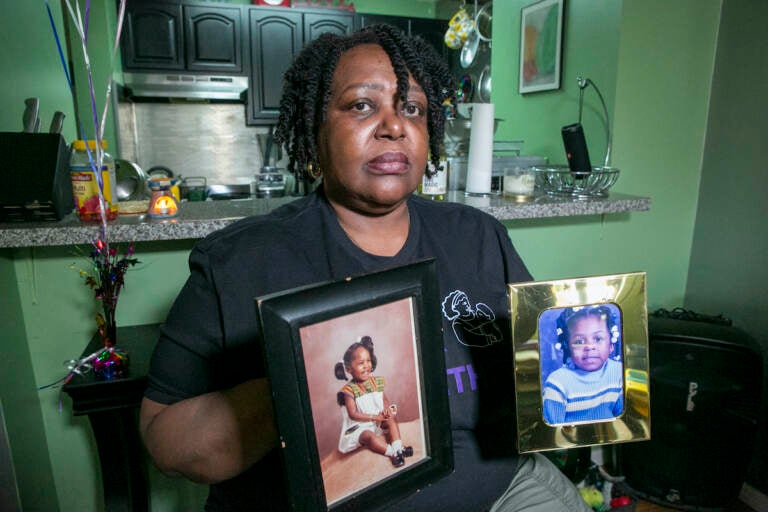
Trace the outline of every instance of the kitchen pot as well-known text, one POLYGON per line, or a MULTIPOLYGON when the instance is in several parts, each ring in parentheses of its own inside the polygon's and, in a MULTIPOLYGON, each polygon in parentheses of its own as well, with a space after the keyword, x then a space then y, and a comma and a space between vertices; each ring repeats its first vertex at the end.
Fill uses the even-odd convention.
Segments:
POLYGON ((489 103, 491 100, 491 73, 490 66, 486 65, 483 69, 480 75, 478 86, 478 95, 481 102, 485 103, 489 103))
POLYGON ((147 172, 148 177, 159 177, 174 178, 174 173, 170 168, 163 166, 160 165, 151 167, 147 172))

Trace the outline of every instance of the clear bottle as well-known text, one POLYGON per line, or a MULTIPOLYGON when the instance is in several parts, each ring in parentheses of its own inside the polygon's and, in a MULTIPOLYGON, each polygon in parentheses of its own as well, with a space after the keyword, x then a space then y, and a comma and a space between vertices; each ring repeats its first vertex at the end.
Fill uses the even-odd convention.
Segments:
MULTIPOLYGON (((101 213, 99 201, 99 187, 90 158, 96 161, 96 140, 87 140, 88 151, 86 151, 86 140, 77 140, 72 143, 72 149, 70 159, 70 172, 76 212, 81 220, 90 221, 96 221, 101 220, 101 213)), ((101 177, 103 184, 103 194, 105 202, 105 210, 108 220, 116 220, 118 213, 118 207, 114 190, 116 182, 116 172, 114 158, 106 152, 107 142, 102 140, 101 144, 103 151, 101 170, 101 177)))
POLYGON ((442 201, 446 199, 448 190, 448 166, 445 158, 441 158, 439 163, 440 167, 436 172, 431 160, 428 160, 427 166, 427 170, 424 174, 421 185, 419 187, 419 194, 425 197, 435 200, 442 201), (428 177, 428 173, 433 174, 428 177))

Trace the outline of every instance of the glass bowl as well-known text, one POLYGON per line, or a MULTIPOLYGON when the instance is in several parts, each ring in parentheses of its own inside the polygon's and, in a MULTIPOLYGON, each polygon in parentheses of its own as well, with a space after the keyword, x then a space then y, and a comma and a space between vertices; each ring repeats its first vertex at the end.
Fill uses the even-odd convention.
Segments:
POLYGON ((548 195, 563 196, 570 196, 578 198, 607 197, 608 191, 615 183, 619 176, 619 169, 611 167, 594 167, 591 172, 571 172, 568 166, 549 166, 547 167, 534 167, 537 188, 548 195))

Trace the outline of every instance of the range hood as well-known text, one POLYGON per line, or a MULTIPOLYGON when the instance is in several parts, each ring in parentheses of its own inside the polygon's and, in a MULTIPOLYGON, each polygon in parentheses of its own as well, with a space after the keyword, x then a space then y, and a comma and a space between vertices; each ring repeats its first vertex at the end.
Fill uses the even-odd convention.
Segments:
POLYGON ((123 73, 124 86, 128 97, 209 99, 222 100, 242 100, 241 94, 248 88, 248 80, 247 76, 203 75, 156 73, 123 73))

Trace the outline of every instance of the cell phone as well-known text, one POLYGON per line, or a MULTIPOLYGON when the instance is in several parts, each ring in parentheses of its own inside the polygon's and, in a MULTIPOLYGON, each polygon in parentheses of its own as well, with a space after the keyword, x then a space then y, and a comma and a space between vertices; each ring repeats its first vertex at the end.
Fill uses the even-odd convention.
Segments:
POLYGON ((351 434, 359 428, 359 425, 357 424, 350 426, 345 432, 345 435, 351 434))

